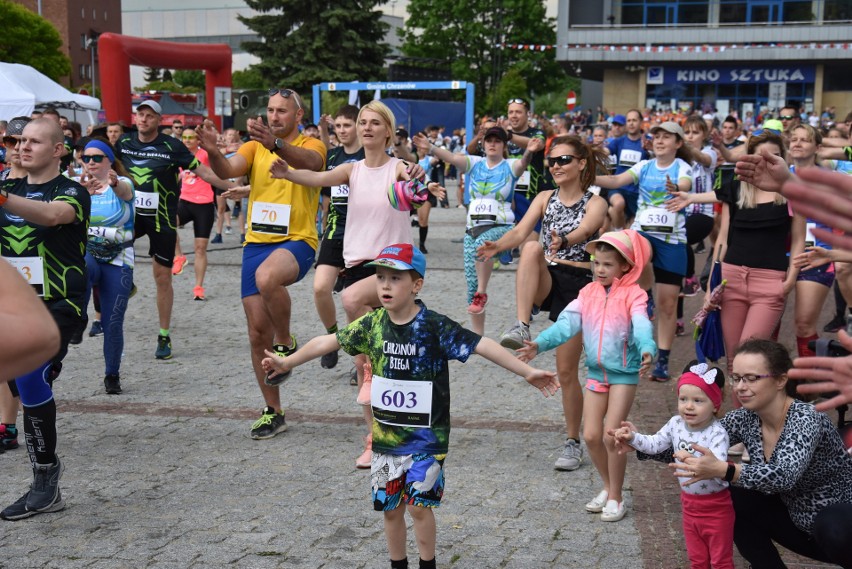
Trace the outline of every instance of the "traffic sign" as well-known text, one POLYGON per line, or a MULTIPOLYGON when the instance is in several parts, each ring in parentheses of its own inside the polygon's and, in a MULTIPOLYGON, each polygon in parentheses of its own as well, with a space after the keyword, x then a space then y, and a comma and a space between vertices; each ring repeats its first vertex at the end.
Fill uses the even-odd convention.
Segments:
POLYGON ((566 104, 567 110, 571 111, 575 109, 576 103, 576 94, 574 90, 570 90, 567 95, 566 104))

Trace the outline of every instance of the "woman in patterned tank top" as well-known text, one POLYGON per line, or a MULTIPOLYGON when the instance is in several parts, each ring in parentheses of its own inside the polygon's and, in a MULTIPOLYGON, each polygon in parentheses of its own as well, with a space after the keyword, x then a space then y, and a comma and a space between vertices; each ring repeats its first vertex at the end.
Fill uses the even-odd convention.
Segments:
MULTIPOLYGON (((553 140, 547 157, 548 167, 558 189, 541 192, 535 197, 526 214, 516 226, 495 242, 486 242, 476 253, 487 260, 502 251, 523 245, 516 277, 516 322, 501 337, 501 346, 519 350, 530 338, 529 322, 534 309, 548 310, 551 321, 555 321, 559 314, 591 280, 589 257, 585 251, 585 244, 596 237, 606 218, 607 202, 590 192, 598 168, 606 168, 606 155, 603 150, 589 146, 575 136, 559 136, 553 140), (542 229, 539 241, 524 242, 542 219, 542 229)), ((582 348, 581 334, 556 349, 557 371, 561 386, 567 438, 561 455, 554 466, 560 470, 575 470, 582 462, 579 434, 582 411, 582 392, 578 377, 580 355, 582 348)))

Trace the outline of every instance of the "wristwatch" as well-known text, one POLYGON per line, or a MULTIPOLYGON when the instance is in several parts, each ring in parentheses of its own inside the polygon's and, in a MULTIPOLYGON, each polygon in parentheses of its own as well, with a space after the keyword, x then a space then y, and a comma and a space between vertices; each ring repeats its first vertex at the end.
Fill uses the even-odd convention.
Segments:
POLYGON ((285 142, 281 139, 276 137, 274 140, 274 144, 272 149, 270 149, 270 152, 275 153, 279 150, 283 148, 285 142))

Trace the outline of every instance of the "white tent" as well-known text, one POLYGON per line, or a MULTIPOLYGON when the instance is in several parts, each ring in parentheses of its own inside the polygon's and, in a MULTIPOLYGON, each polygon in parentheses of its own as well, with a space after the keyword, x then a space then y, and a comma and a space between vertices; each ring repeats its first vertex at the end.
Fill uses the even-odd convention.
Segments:
POLYGON ((8 120, 16 116, 29 116, 37 106, 50 106, 75 110, 96 111, 101 108, 101 103, 97 98, 73 93, 28 65, 0 62, 0 119, 8 120))

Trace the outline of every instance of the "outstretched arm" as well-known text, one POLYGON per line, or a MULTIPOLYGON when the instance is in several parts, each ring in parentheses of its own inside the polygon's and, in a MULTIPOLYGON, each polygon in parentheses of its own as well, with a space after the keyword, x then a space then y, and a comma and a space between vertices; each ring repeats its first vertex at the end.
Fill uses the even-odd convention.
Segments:
POLYGON ((514 373, 525 378, 527 382, 537 388, 546 397, 553 395, 560 387, 555 372, 546 371, 534 368, 514 357, 496 342, 484 336, 477 345, 475 352, 489 360, 514 373))
POLYGON ((287 357, 282 357, 268 350, 265 350, 267 357, 262 360, 261 365, 267 373, 272 372, 284 373, 300 365, 330 352, 338 350, 340 347, 335 333, 322 336, 319 336, 312 339, 291 355, 287 357))

